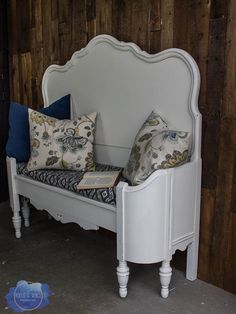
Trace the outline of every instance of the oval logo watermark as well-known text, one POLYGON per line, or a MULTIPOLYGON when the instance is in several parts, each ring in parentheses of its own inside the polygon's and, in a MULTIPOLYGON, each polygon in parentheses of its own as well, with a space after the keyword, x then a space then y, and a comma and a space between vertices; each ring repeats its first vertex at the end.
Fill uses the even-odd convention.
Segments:
POLYGON ((36 283, 32 283, 22 280, 17 283, 16 287, 11 288, 6 296, 6 299, 9 307, 15 311, 18 312, 30 311, 43 308, 49 304, 48 298, 51 294, 49 287, 47 284, 36 283))

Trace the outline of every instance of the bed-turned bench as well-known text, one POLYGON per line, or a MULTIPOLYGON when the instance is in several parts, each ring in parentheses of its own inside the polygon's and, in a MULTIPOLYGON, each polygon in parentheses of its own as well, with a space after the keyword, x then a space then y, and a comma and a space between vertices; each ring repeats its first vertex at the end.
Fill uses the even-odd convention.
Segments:
MULTIPOLYGON (((162 297, 167 297, 169 292, 168 288, 172 273, 170 262, 176 250, 187 250, 187 264, 186 277, 190 280, 196 279, 197 273, 199 230, 200 195, 201 175, 201 115, 198 110, 198 98, 200 79, 197 65, 187 52, 177 49, 171 49, 152 55, 140 50, 135 44, 120 42, 111 36, 103 35, 93 38, 85 48, 73 54, 72 58, 64 66, 52 65, 47 69, 43 77, 42 88, 45 107, 57 99, 68 94, 72 96, 74 108, 73 117, 94 112, 98 113, 96 126, 95 147, 96 162, 117 167, 125 167, 137 132, 152 110, 156 109, 166 120, 172 129, 185 131, 192 134, 192 147, 190 161, 179 167, 154 171, 143 183, 133 186, 121 180, 115 189, 116 199, 113 204, 108 204, 59 187, 44 183, 21 172, 14 158, 7 158, 10 199, 13 215, 13 222, 17 238, 21 237, 20 195, 29 200, 39 210, 44 209, 57 220, 64 223, 74 222, 86 229, 95 229, 102 227, 117 233, 117 258, 119 262, 117 269, 120 297, 126 297, 129 272, 127 262, 142 263, 154 263, 163 262, 160 268, 161 292, 162 297)), ((26 200, 23 205, 23 214, 25 225, 29 225, 29 214, 26 200)))

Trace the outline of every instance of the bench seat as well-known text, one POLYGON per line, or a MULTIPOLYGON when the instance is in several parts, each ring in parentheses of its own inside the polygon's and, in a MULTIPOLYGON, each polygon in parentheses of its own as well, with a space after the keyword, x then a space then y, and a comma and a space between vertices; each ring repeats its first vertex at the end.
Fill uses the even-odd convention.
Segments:
MULTIPOLYGON (((27 163, 22 162, 17 164, 17 174, 26 176, 30 178, 52 186, 58 187, 64 189, 77 193, 82 196, 101 202, 112 205, 116 205, 116 186, 111 188, 89 189, 85 189, 77 191, 77 185, 82 179, 85 172, 83 171, 62 170, 50 169, 43 169, 31 171, 27 170, 27 163)), ((120 170, 123 168, 107 165, 97 163, 95 170, 98 171, 103 171, 120 170)), ((123 176, 120 176, 117 184, 121 181, 128 182, 123 176)))

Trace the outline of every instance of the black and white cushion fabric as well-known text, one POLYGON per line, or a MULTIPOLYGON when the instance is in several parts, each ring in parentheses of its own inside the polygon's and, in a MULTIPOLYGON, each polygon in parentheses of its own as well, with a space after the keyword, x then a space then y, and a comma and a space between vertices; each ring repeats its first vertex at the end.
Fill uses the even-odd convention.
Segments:
MULTIPOLYGON (((31 178, 32 179, 57 187, 69 190, 70 191, 78 193, 80 195, 97 201, 106 203, 112 205, 116 205, 116 186, 111 188, 93 189, 89 189, 81 190, 77 191, 77 185, 81 180, 85 172, 83 171, 64 170, 48 169, 42 169, 30 171, 27 168, 27 163, 17 163, 17 173, 31 178)), ((120 170, 121 168, 108 165, 96 164, 95 171, 103 171, 120 170)), ((121 176, 118 181, 123 181, 128 182, 125 178, 121 176)))

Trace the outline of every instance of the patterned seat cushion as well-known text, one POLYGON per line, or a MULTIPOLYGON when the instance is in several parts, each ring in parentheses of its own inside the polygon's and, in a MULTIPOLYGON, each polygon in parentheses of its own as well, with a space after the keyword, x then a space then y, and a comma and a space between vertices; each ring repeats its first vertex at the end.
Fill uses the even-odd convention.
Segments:
MULTIPOLYGON (((116 186, 111 188, 95 189, 89 189, 81 190, 77 191, 77 185, 81 180, 85 172, 84 171, 62 170, 48 169, 44 169, 29 171, 27 168, 27 163, 22 162, 17 164, 17 173, 49 185, 69 190, 70 191, 75 192, 80 195, 97 201, 106 203, 112 205, 116 205, 116 186)), ((120 170, 121 168, 108 165, 96 164, 95 169, 97 171, 103 171, 120 170)), ((120 176, 119 181, 129 182, 122 176, 120 176)))

